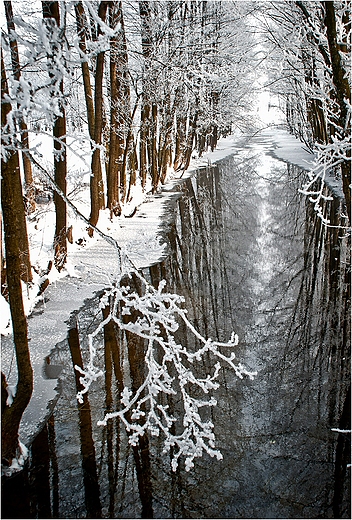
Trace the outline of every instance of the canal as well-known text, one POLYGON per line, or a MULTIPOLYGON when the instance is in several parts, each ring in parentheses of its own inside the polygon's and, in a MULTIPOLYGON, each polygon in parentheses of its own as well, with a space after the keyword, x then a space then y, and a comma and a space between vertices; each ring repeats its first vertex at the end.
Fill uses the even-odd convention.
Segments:
MULTIPOLYGON (((339 199, 326 200, 324 210, 330 217, 333 228, 324 226, 305 197, 299 193, 305 175, 298 167, 278 161, 270 154, 271 142, 259 136, 216 165, 201 169, 176 187, 174 200, 166 210, 164 238, 169 253, 161 263, 143 269, 143 274, 156 288, 161 280, 166 280, 166 289, 184 296, 189 321, 206 337, 221 341, 228 340, 234 330, 240 342, 235 348, 236 360, 258 375, 239 379, 226 365, 220 370, 220 388, 212 392, 218 404, 206 412, 214 424, 216 448, 222 452, 222 461, 205 455, 194 460, 194 468, 187 472, 181 459, 177 471, 172 471, 169 453, 163 453, 162 439, 158 437, 145 438, 135 447, 130 445, 124 427, 118 419, 110 420, 106 426, 97 426, 105 411, 113 408, 120 387, 117 381, 123 362, 115 364, 106 353, 108 330, 100 332, 102 348, 97 358, 105 372, 81 406, 76 400, 77 380, 73 366, 87 361, 87 336, 103 320, 99 294, 71 317, 69 339, 61 343, 50 353, 50 365, 63 367, 59 380, 60 396, 52 416, 32 446, 30 461, 24 473, 9 480, 3 493, 3 518, 138 518, 143 517, 176 518, 350 518, 350 471, 347 467, 350 454, 350 436, 332 429, 349 429, 350 369, 350 283, 349 240, 339 199), (21 489, 23 500, 20 504, 11 498, 11 484, 21 489)), ((181 325, 178 332, 189 349, 195 348, 197 340, 181 325)), ((175 395, 167 402, 176 415, 181 405, 175 395)), ((203 359, 199 371, 211 369, 211 355, 203 359)))

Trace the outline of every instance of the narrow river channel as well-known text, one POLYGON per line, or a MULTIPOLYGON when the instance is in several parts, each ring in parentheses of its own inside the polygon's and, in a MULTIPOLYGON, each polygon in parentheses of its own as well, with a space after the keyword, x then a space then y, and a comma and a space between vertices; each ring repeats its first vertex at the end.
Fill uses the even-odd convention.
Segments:
MULTIPOLYGON (((169 456, 164 454, 158 440, 150 439, 139 454, 129 446, 122 425, 113 421, 106 427, 95 426, 103 414, 106 386, 102 377, 101 386, 91 393, 83 409, 77 406, 72 351, 65 340, 51 354, 51 364, 64 366, 60 381, 61 393, 52 417, 34 443, 30 463, 21 482, 24 500, 18 512, 19 518, 136 518, 140 517, 181 518, 350 518, 349 436, 332 430, 347 428, 349 410, 348 399, 350 352, 350 321, 349 243, 344 228, 325 228, 299 190, 302 184, 302 172, 294 166, 278 161, 269 154, 271 144, 262 137, 254 140, 217 165, 202 169, 178 186, 179 195, 169 208, 165 234, 168 245, 168 256, 164 261, 143 271, 155 286, 162 279, 166 279, 168 289, 185 295, 189 318, 205 336, 227 341, 234 330, 240 339, 235 358, 257 373, 253 380, 236 378, 230 370, 222 370, 220 389, 215 392, 218 404, 212 411, 217 447, 223 453, 223 460, 218 461, 207 456, 196 460, 194 470, 171 472, 169 456)), ((76 316, 83 337, 101 317, 98 294, 76 316)), ((342 224, 336 217, 340 202, 334 198, 327 208, 336 227, 342 224)), ((2 498, 12 512, 17 510, 10 493, 2 498)))

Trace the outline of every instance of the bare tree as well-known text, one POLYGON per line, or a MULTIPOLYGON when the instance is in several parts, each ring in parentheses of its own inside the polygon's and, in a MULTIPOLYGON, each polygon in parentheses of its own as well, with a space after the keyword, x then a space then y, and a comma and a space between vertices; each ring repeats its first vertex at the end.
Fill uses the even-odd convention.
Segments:
MULTIPOLYGON (((17 41, 15 33, 15 26, 13 17, 12 2, 10 1, 4 1, 8 32, 9 34, 11 55, 12 67, 14 78, 19 84, 21 76, 20 70, 21 70, 17 41)), ((32 166, 29 158, 26 154, 22 154, 22 158, 25 182, 25 191, 27 199, 28 207, 29 212, 33 212, 36 206, 35 201, 35 189, 33 183, 32 166)), ((21 145, 24 150, 28 150, 29 146, 28 131, 27 125, 23 117, 23 114, 20 114, 19 121, 19 126, 21 134, 21 145)))
POLYGON ((117 215, 121 214, 120 195, 120 186, 123 190, 126 194, 126 172, 124 166, 124 160, 125 150, 128 145, 125 139, 125 127, 128 126, 130 105, 128 81, 128 60, 122 6, 122 2, 112 2, 110 6, 110 26, 114 29, 115 33, 110 39, 110 129, 109 158, 107 176, 107 191, 108 207, 111 213, 117 215))
MULTIPOLYGON (((64 103, 59 103, 61 115, 56 116, 53 129, 54 145, 54 175, 56 184, 65 195, 67 184, 66 180, 67 168, 66 145, 66 117, 64 103)), ((66 262, 67 252, 67 217, 66 204, 62 197, 56 192, 54 192, 54 198, 56 219, 54 240, 55 254, 55 266, 60 271, 66 262)), ((59 52, 60 40, 57 33, 52 30, 60 28, 60 22, 59 1, 49 2, 43 0, 42 5, 43 18, 46 24, 48 31, 51 36, 51 55, 48 56, 49 75, 55 77, 55 58, 59 52)), ((59 92, 63 97, 64 91, 64 85, 62 77, 58 78, 59 84, 59 92)))
POLYGON ((2 106, 1 119, 2 143, 6 149, 6 156, 1 159, 2 180, 1 185, 1 201, 3 218, 6 261, 6 273, 9 301, 11 314, 18 375, 16 394, 11 405, 6 403, 6 379, 2 373, 2 458, 5 463, 10 465, 12 460, 18 455, 19 443, 18 432, 21 419, 24 411, 29 403, 33 389, 33 373, 30 358, 26 318, 23 303, 21 279, 24 273, 30 279, 30 266, 28 242, 19 161, 19 154, 11 132, 8 128, 8 117, 12 109, 11 105, 7 98, 8 88, 2 51, 1 49, 1 98, 2 106), (23 246, 24 238, 27 244, 25 249, 23 246))
MULTIPOLYGON (((338 103, 338 108, 337 123, 340 130, 340 140, 347 138, 350 144, 350 137, 349 133, 350 127, 350 108, 351 92, 350 87, 342 62, 340 52, 341 49, 337 39, 336 15, 335 8, 335 2, 331 1, 324 1, 325 12, 324 23, 325 24, 328 43, 331 61, 332 75, 334 85, 336 93, 336 99, 338 103)), ((351 217, 351 168, 350 164, 351 156, 351 149, 348 145, 346 152, 346 159, 341 162, 342 182, 350 224, 352 222, 351 217)), ((350 20, 345 20, 345 24, 351 26, 350 20)))
MULTIPOLYGON (((95 75, 95 84, 94 99, 95 111, 94 134, 94 148, 92 156, 91 171, 90 193, 91 199, 91 206, 90 223, 95 226, 98 222, 100 209, 104 208, 104 192, 102 176, 100 147, 102 143, 103 119, 103 86, 104 68, 105 50, 99 50, 96 58, 95 75)), ((109 2, 103 1, 99 3, 98 15, 102 22, 105 23, 108 5, 109 2)), ((102 29, 99 23, 97 31, 98 37, 102 34, 102 29)), ((94 229, 90 228, 89 233, 92 237, 94 229)))

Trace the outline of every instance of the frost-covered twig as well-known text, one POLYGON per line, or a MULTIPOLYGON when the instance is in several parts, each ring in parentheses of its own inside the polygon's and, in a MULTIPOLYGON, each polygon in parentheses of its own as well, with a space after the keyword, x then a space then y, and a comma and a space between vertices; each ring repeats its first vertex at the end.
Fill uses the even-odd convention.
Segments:
POLYGON ((323 202, 333 200, 333 196, 323 194, 326 188, 326 177, 327 173, 335 171, 343 161, 351 160, 347 153, 350 149, 350 140, 346 138, 340 139, 333 136, 331 144, 316 144, 316 160, 314 165, 308 173, 308 180, 299 192, 309 197, 310 202, 314 203, 314 208, 318 217, 322 220, 323 224, 329 227, 344 227, 342 226, 332 226, 329 219, 324 214, 323 202))
POLYGON ((89 360, 87 368, 75 367, 82 375, 80 380, 84 388, 77 396, 80 403, 92 383, 101 375, 101 371, 93 365, 96 352, 93 342, 106 323, 112 320, 120 330, 132 333, 145 340, 147 345, 145 352, 139 352, 145 361, 145 377, 143 382, 134 394, 126 385, 121 396, 122 409, 107 414, 98 424, 105 425, 109 419, 119 417, 129 433, 129 442, 133 445, 138 442, 138 438, 147 432, 154 436, 164 435, 164 452, 169 452, 172 446, 172 469, 176 470, 181 456, 185 456, 185 467, 187 471, 194 466, 194 458, 202 456, 204 452, 221 459, 222 455, 215 447, 214 424, 209 420, 204 420, 201 416, 201 409, 217 405, 215 397, 205 398, 205 395, 219 387, 218 379, 222 365, 228 365, 240 379, 246 376, 252 379, 256 373, 248 371, 243 365, 234 363, 235 356, 233 349, 238 343, 238 337, 233 333, 229 342, 219 342, 208 339, 195 329, 186 316, 186 310, 181 307, 184 301, 183 296, 164 292, 165 282, 160 283, 158 289, 153 288, 137 271, 133 273, 143 283, 144 291, 142 295, 120 283, 107 292, 101 303, 102 308, 106 306, 108 301, 113 301, 109 315, 89 337, 89 360), (176 340, 175 334, 179 327, 180 319, 185 324, 187 329, 201 345, 191 350, 185 341, 183 345, 176 340), (178 416, 172 414, 163 396, 179 396, 181 407, 178 416), (212 366, 202 378, 197 374, 200 369, 196 362, 204 361, 205 354, 210 356, 212 366), (134 322, 123 318, 127 316, 134 316, 134 322), (231 350, 229 356, 221 350, 231 350), (195 393, 204 396, 203 398, 195 397, 195 393))
POLYGON ((326 172, 327 170, 325 161, 323 165, 317 163, 315 167, 309 171, 308 175, 309 177, 308 182, 298 191, 308 197, 309 197, 309 201, 314 204, 314 210, 316 211, 317 215, 322 221, 326 225, 330 225, 330 220, 324 216, 323 203, 324 201, 333 200, 333 197, 324 195, 325 183, 326 172))

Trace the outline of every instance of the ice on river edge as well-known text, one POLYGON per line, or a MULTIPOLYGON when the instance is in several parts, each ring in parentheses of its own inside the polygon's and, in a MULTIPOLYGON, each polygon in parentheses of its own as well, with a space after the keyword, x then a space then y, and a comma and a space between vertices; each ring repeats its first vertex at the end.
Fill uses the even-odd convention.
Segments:
MULTIPOLYGON (((110 286, 113 281, 120 273, 120 265, 116 255, 116 249, 96 235, 93 240, 86 237, 85 223, 72 222, 74 230, 74 242, 69 248, 69 260, 65 269, 59 273, 53 268, 50 273, 50 284, 42 296, 36 297, 40 276, 36 276, 34 288, 30 291, 24 285, 24 296, 26 311, 30 317, 28 321, 31 357, 34 373, 34 389, 32 398, 23 416, 20 428, 20 440, 25 445, 29 445, 40 428, 45 422, 58 396, 57 387, 57 378, 49 379, 45 372, 45 359, 56 344, 65 339, 67 331, 66 323, 73 311, 78 310, 86 299, 93 297, 96 292, 110 286)), ((165 244, 161 243, 163 221, 171 200, 175 195, 172 190, 180 179, 171 172, 170 179, 156 196, 142 197, 142 193, 136 193, 135 201, 139 199, 138 210, 132 218, 121 217, 111 222, 107 212, 103 212, 98 227, 107 234, 113 236, 136 266, 140 268, 155 264, 165 256, 165 244)), ((267 143, 267 150, 273 153, 279 158, 307 169, 312 163, 313 156, 299 141, 285 131, 272 128, 262 132, 262 137, 267 143)), ((29 223, 29 235, 31 243, 31 260, 34 265, 50 259, 52 239, 48 230, 53 230, 54 208, 50 207, 42 211, 37 220, 29 223)), ((2 370, 6 375, 9 386, 15 386, 17 379, 16 363, 11 335, 9 307, 3 296, 0 301, 2 345, 2 370)), ((207 153, 200 159, 193 159, 190 167, 183 177, 189 177, 197 169, 218 161, 234 153, 244 142, 243 136, 230 136, 220 140, 216 151, 207 153)))

